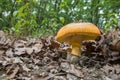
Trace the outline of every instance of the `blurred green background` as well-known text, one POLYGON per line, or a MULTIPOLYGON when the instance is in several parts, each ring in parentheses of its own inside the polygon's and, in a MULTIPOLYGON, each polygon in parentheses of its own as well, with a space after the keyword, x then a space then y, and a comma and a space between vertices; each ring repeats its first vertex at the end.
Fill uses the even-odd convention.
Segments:
POLYGON ((0 30, 2 30, 11 34, 15 36, 35 36, 33 37, 44 36, 55 35, 58 30, 64 25, 72 22, 76 22, 80 20, 84 21, 85 22, 91 22, 95 24, 100 28, 101 28, 106 31, 111 29, 117 26, 120 16, 120 0, 0 0, 0 30))

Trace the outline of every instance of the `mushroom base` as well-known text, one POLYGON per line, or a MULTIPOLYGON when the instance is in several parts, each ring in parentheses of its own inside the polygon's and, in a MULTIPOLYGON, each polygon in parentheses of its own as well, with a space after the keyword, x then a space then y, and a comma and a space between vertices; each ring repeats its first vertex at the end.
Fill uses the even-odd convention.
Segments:
POLYGON ((80 57, 69 53, 67 55, 67 59, 70 63, 74 64, 78 64, 79 62, 80 57))
POLYGON ((70 44, 72 45, 72 52, 69 54, 67 54, 67 59, 69 62, 74 64, 75 62, 75 64, 79 63, 79 59, 81 55, 81 45, 79 43, 70 44))

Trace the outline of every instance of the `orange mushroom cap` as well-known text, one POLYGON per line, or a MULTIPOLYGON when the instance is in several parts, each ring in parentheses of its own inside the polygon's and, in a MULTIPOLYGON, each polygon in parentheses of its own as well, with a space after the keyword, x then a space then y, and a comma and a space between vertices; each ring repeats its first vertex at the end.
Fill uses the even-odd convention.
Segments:
POLYGON ((71 23, 64 26, 58 31, 56 38, 57 41, 62 42, 66 42, 72 44, 72 43, 76 43, 80 42, 84 40, 93 40, 98 36, 101 34, 99 28, 98 30, 98 26, 97 28, 94 24, 90 23, 86 22, 88 23, 84 22, 81 22, 83 23, 71 23))

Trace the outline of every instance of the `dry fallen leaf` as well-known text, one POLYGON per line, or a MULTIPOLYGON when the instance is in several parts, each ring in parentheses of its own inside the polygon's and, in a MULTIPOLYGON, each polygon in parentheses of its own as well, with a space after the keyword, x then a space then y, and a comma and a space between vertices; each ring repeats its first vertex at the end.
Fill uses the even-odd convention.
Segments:
POLYGON ((73 64, 65 63, 61 63, 61 67, 63 71, 67 72, 68 74, 72 74, 78 77, 84 77, 83 73, 81 72, 82 71, 76 68, 75 67, 73 64))
POLYGON ((9 74, 7 78, 10 79, 14 78, 18 72, 19 68, 19 66, 16 66, 10 75, 9 74))
POLYGON ((30 70, 31 71, 26 65, 27 64, 21 64, 22 67, 25 72, 26 70, 27 74, 30 70))

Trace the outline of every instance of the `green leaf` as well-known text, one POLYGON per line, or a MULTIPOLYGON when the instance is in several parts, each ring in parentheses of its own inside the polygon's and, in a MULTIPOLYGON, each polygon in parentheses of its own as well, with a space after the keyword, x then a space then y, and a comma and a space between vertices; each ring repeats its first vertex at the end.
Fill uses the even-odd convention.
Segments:
POLYGON ((60 21, 61 21, 63 25, 65 21, 65 18, 64 17, 60 17, 60 21))
POLYGON ((109 23, 108 22, 105 26, 109 27, 111 24, 109 23))
POLYGON ((113 22, 117 24, 118 20, 116 18, 112 18, 113 22))

